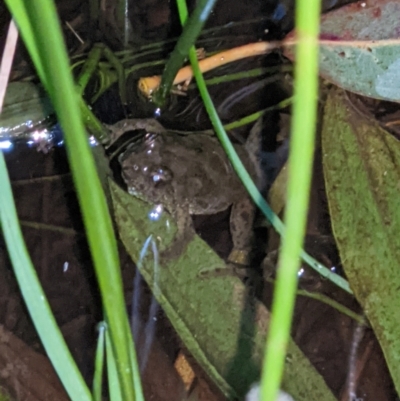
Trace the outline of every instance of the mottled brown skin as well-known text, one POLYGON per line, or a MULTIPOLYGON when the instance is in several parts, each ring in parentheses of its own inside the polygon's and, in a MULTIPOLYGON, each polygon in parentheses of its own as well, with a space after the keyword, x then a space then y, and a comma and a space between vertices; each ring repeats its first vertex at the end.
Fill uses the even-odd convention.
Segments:
MULTIPOLYGON (((122 120, 112 127, 113 137, 117 138, 125 132, 138 129, 145 129, 148 133, 144 142, 133 150, 127 150, 120 158, 123 178, 131 194, 150 203, 163 205, 175 219, 178 227, 178 233, 168 255, 176 257, 184 249, 194 232, 190 214, 212 214, 225 210, 233 204, 230 222, 231 232, 235 250, 248 255, 251 249, 253 224, 255 208, 242 184, 233 169, 217 139, 213 136, 201 134, 182 135, 167 131, 155 120, 132 120, 122 120)), ((235 146, 236 150, 249 172, 258 182, 262 181, 256 161, 256 157, 250 157, 244 146, 235 146)), ((232 262, 243 263, 238 260, 232 262)))

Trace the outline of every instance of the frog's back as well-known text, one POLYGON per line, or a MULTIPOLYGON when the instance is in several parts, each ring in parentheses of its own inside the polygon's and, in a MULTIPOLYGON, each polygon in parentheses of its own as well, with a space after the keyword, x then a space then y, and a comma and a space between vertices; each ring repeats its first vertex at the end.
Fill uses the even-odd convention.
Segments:
MULTIPOLYGON (((168 132, 155 121, 139 120, 125 120, 114 126, 115 137, 119 137, 121 132, 134 129, 143 129, 152 134, 141 146, 126 152, 121 160, 124 179, 130 192, 143 199, 153 203, 162 203, 172 212, 179 208, 188 209, 191 214, 212 214, 226 209, 232 204, 246 197, 246 190, 234 170, 217 138, 212 136, 201 134, 181 135, 175 132, 168 132)), ((255 158, 250 157, 250 150, 238 144, 235 148, 248 171, 257 182, 259 173, 257 167, 254 163, 255 158)), ((256 141, 252 141, 250 146, 256 146, 256 141)))
MULTIPOLYGON (((185 136, 180 136, 164 134, 167 146, 164 147, 164 157, 170 161, 169 166, 174 172, 177 180, 176 189, 179 198, 189 203, 190 214, 212 214, 226 209, 233 203, 245 196, 245 189, 236 174, 223 149, 217 139, 208 135, 196 134, 185 136), (169 151, 174 154, 168 155, 169 151)), ((247 153, 243 147, 237 147, 238 155, 248 164, 247 153)))

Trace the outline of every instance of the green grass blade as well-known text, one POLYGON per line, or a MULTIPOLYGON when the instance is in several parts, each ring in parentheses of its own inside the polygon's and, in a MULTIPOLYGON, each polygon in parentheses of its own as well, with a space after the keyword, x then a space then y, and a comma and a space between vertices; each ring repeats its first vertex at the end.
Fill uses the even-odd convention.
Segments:
POLYGON ((57 325, 38 278, 25 245, 18 219, 13 199, 12 192, 3 153, 0 151, 0 221, 7 247, 17 280, 27 307, 36 329, 60 379, 72 400, 77 401, 91 401, 91 395, 70 353, 62 335, 57 325))
POLYGON ((154 93, 153 100, 155 104, 159 107, 163 106, 167 97, 169 94, 175 77, 178 71, 181 67, 189 52, 189 50, 194 44, 211 11, 215 4, 216 0, 199 0, 197 5, 191 16, 185 25, 176 45, 168 60, 163 73, 159 89, 154 93))
POLYGON ((293 107, 291 132, 292 132, 288 165, 289 173, 285 217, 286 229, 278 262, 277 277, 271 314, 270 326, 267 341, 266 355, 264 359, 261 387, 261 397, 263 401, 275 401, 283 374, 287 346, 289 339, 298 278, 297 277, 305 231, 308 207, 309 191, 311 182, 316 124, 316 116, 318 97, 318 40, 320 5, 320 0, 297 1, 296 14, 296 25, 297 39, 293 107))
POLYGON ((122 391, 120 383, 118 379, 118 374, 116 365, 115 360, 115 356, 111 342, 110 335, 108 331, 106 331, 106 344, 107 366, 107 372, 109 391, 110 400, 115 401, 123 401, 122 395, 122 391))
POLYGON ((97 329, 99 334, 98 336, 98 340, 96 349, 94 374, 92 392, 93 397, 93 401, 101 401, 102 397, 103 372, 104 366, 105 343, 105 339, 106 323, 102 322, 98 324, 97 329))
MULTIPOLYGON (((31 32, 34 36, 37 45, 29 47, 31 42, 26 43, 31 54, 37 49, 45 77, 44 83, 48 91, 65 134, 65 141, 70 164, 81 208, 87 236, 95 267, 104 306, 106 319, 109 329, 117 361, 117 367, 124 397, 130 400, 135 400, 135 393, 133 388, 132 371, 137 368, 136 362, 131 359, 133 343, 131 334, 128 329, 127 316, 122 290, 122 281, 119 268, 117 248, 111 221, 103 191, 100 184, 93 158, 82 123, 78 105, 80 100, 77 94, 70 70, 67 56, 55 8, 51 0, 33 1, 24 2, 27 17, 31 24, 31 32), (40 24, 32 23, 40 20, 40 24)), ((22 2, 14 0, 6 0, 12 14, 22 2)), ((22 21, 18 21, 18 15, 14 15, 20 30, 24 32, 22 21)), ((28 37, 26 31, 22 37, 28 37)))
POLYGON ((265 109, 251 114, 231 123, 226 124, 223 128, 227 131, 249 124, 256 121, 264 114, 269 111, 273 110, 282 109, 288 107, 292 102, 292 98, 289 98, 282 101, 275 105, 269 107, 265 109))

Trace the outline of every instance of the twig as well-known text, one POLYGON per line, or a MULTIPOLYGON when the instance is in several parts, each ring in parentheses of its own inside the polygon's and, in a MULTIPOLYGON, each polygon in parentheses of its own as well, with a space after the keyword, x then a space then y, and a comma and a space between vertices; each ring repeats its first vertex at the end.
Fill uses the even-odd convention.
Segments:
POLYGON ((82 44, 86 43, 84 41, 72 26, 67 20, 65 23, 68 28, 74 35, 81 44, 82 44))
POLYGON ((14 57, 17 42, 18 38, 18 31, 13 20, 11 20, 9 27, 5 46, 1 62, 0 71, 0 112, 2 109, 5 95, 14 57))
MULTIPOLYGON (((199 61, 199 66, 202 73, 204 73, 221 66, 241 59, 255 56, 265 54, 281 46, 281 42, 256 42, 224 51, 213 55, 199 61)), ((161 80, 161 76, 144 77, 139 80, 138 85, 139 90, 147 97, 150 97, 160 84, 161 80)), ((188 65, 179 70, 173 82, 174 85, 185 82, 190 81, 193 76, 192 66, 188 65)))

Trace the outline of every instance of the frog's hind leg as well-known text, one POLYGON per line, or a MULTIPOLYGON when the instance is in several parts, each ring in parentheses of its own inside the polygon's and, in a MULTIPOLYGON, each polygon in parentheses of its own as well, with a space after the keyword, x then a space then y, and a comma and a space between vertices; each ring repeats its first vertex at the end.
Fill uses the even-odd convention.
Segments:
POLYGON ((249 266, 251 262, 254 242, 253 224, 256 212, 256 207, 250 198, 247 197, 233 205, 230 218, 230 228, 233 244, 233 249, 228 257, 228 261, 237 265, 244 266, 249 266))

